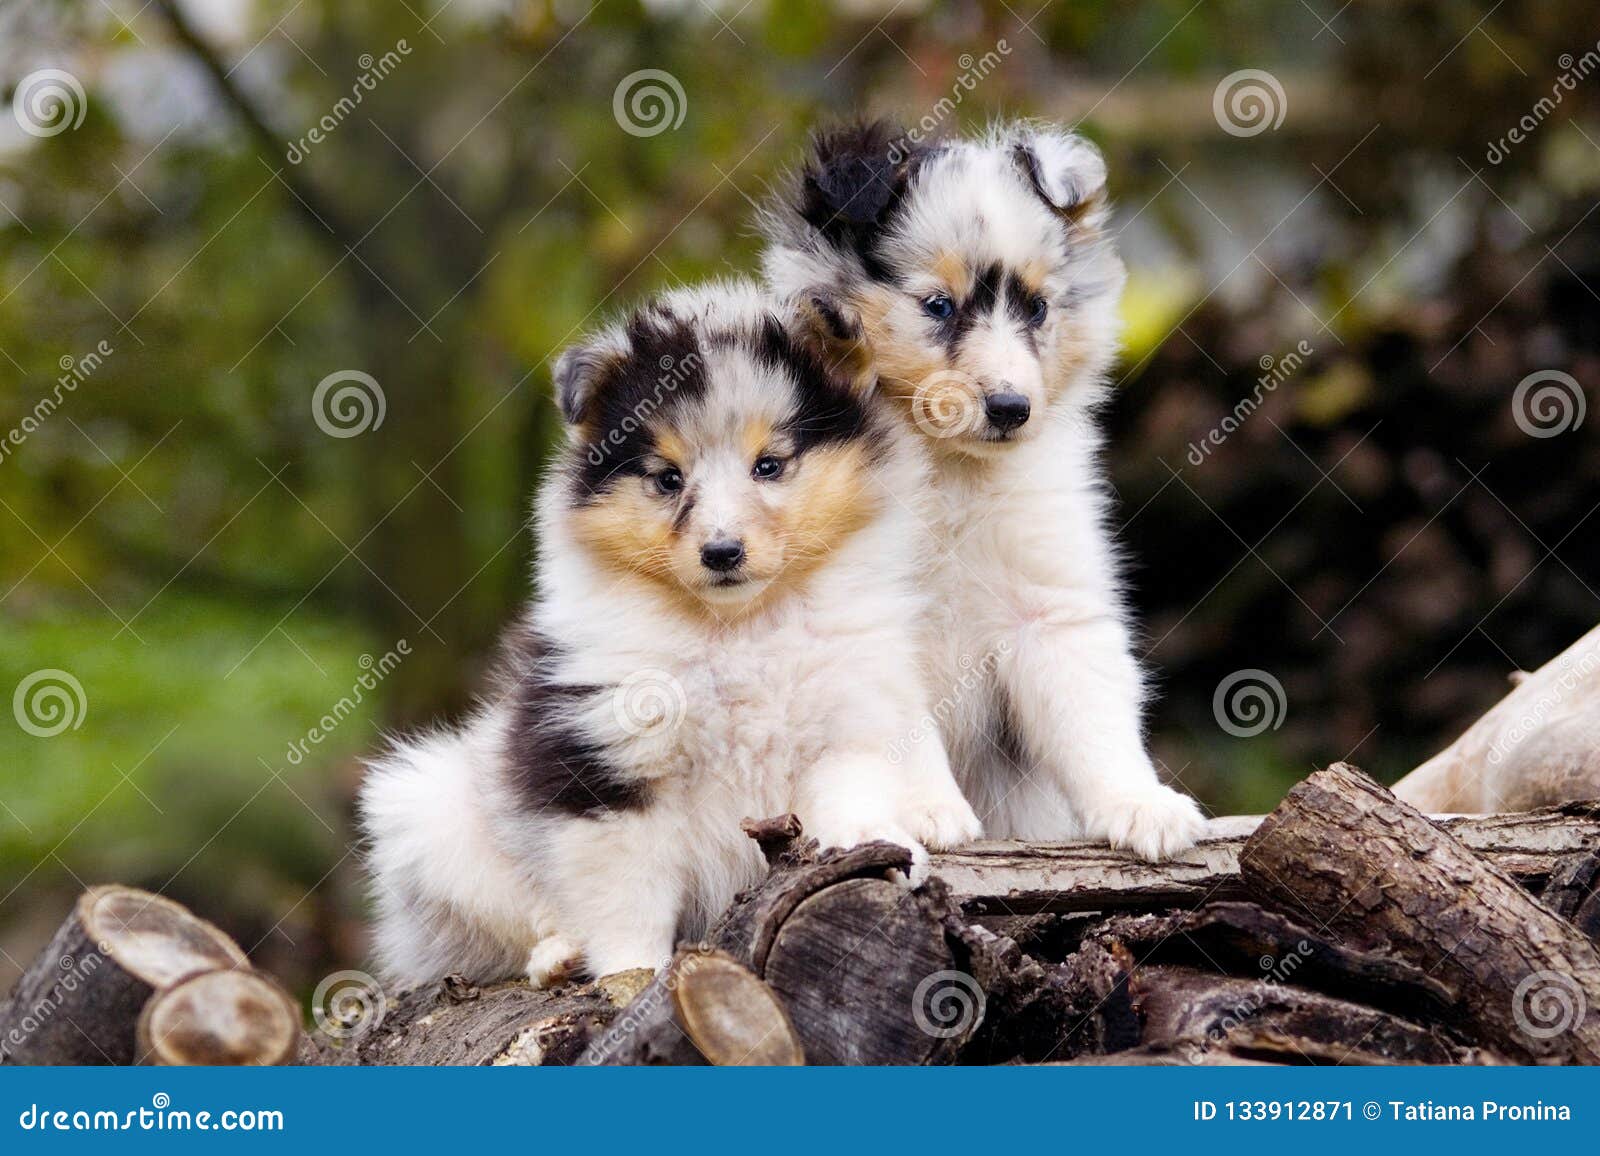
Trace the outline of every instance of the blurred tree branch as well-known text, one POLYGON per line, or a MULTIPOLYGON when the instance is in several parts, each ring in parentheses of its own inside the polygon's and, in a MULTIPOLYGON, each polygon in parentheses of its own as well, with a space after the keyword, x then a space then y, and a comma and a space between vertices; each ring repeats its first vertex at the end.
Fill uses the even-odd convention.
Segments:
MULTIPOLYGON (((314 227, 312 231, 342 253, 354 254, 366 236, 297 166, 281 166, 275 163, 282 135, 273 130, 264 114, 235 81, 215 50, 204 40, 182 12, 176 0, 155 0, 155 6, 162 14, 177 41, 202 65, 227 103, 244 124, 259 153, 291 195, 297 211, 314 227)), ((397 269, 389 268, 381 253, 356 260, 357 276, 375 279, 375 289, 387 295, 392 285, 406 285, 406 280, 397 269)))

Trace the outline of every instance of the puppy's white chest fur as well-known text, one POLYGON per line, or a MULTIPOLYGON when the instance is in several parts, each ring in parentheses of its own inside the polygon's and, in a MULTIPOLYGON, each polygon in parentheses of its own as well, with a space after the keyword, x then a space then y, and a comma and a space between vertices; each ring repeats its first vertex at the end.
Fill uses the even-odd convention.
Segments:
POLYGON ((727 808, 743 807, 745 816, 763 816, 784 809, 796 774, 817 760, 827 744, 826 722, 840 716, 849 654, 813 615, 804 612, 788 615, 758 638, 734 633, 708 643, 702 651, 689 655, 660 652, 655 659, 667 681, 667 709, 673 707, 672 695, 695 707, 667 723, 671 747, 661 748, 648 733, 637 739, 640 772, 660 780, 659 789, 727 808))

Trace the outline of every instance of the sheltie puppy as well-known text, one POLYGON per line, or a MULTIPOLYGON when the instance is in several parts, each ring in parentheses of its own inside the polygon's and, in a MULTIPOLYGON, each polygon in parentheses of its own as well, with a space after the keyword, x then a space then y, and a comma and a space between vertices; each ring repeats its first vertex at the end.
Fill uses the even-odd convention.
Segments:
POLYGON ((753 284, 725 284, 671 293, 561 355, 553 373, 570 437, 535 502, 539 554, 534 602, 506 638, 498 683, 464 727, 398 742, 373 762, 360 799, 378 916, 375 950, 386 978, 409 987, 458 971, 480 981, 521 972, 542 986, 580 967, 595 975, 664 964, 680 937, 694 938, 765 868, 740 820, 794 811, 824 847, 884 839, 924 852, 977 837, 980 825, 953 780, 938 733, 916 738, 928 712, 919 659, 928 601, 915 582, 925 536, 906 498, 925 486, 925 455, 885 407, 832 376, 753 284))
POLYGON ((829 366, 893 401, 906 428, 918 431, 934 460, 933 562, 922 584, 937 618, 929 667, 932 693, 947 693, 975 663, 991 675, 976 689, 952 695, 943 719, 946 744, 958 779, 991 835, 1033 839, 1102 838, 1153 860, 1193 844, 1203 821, 1194 801, 1162 784, 1142 741, 1142 673, 1130 650, 1130 633, 1108 531, 1095 408, 1108 392, 1104 376, 1117 348, 1116 305, 1125 274, 1106 234, 1105 166, 1096 148, 1079 137, 1045 126, 1015 124, 996 127, 980 139, 916 146, 880 124, 820 134, 800 174, 762 215, 765 278, 776 294, 809 311, 829 366))

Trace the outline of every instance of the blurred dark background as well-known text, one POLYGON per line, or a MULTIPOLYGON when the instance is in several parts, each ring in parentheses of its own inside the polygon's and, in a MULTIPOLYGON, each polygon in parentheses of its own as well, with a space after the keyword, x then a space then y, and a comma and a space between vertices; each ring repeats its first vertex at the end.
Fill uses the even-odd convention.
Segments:
POLYGON ((527 591, 526 501, 557 428, 547 389, 550 357, 582 328, 659 287, 756 267, 751 208, 821 118, 876 112, 950 134, 1015 114, 1078 124, 1107 150, 1130 278, 1110 461, 1148 660, 1161 691, 1150 721, 1163 763, 1215 813, 1265 810, 1312 766, 1345 757, 1391 781, 1500 696, 1508 670, 1541 664, 1595 623, 1600 605, 1600 418, 1586 413, 1600 374, 1600 17, 1591 0, 1543 2, 819 0, 2 0, 0 7, 0 539, 0 909, 1 991, 87 883, 115 880, 160 889, 222 923, 267 967, 299 986, 363 957, 362 900, 348 817, 359 761, 384 731, 447 718, 468 699, 497 630, 527 591), (1265 718, 1220 716, 1215 695, 1241 672, 1268 689, 1265 718))

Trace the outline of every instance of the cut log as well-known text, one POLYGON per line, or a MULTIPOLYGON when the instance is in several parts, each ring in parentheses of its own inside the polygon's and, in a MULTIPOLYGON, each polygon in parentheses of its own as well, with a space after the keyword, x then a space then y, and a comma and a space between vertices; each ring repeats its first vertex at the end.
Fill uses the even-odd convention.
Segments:
POLYGON ((1575 853, 1567 858, 1552 876, 1541 895, 1541 900, 1554 911, 1571 922, 1593 941, 1600 943, 1600 848, 1593 851, 1575 853))
POLYGON ((740 894, 707 938, 714 945, 730 952, 759 975, 764 974, 767 959, 778 931, 803 901, 833 885, 855 878, 886 879, 892 872, 909 872, 912 862, 909 850, 886 842, 869 843, 845 850, 833 849, 820 854, 815 841, 803 837, 797 817, 790 814, 771 819, 744 822, 744 830, 759 844, 769 863, 769 875, 758 885, 740 894))
POLYGON ((137 1057, 140 1063, 161 1066, 273 1066, 294 1063, 301 1045, 300 1010, 275 982, 256 972, 234 969, 199 973, 156 992, 145 1005, 137 1024, 137 1057))
POLYGON ((1443 1032, 1393 1014, 1268 980, 1249 980, 1210 974, 1196 969, 1168 966, 1148 966, 1135 969, 1129 982, 1133 1000, 1144 1021, 1143 1046, 1197 1058, 1216 1047, 1232 1055, 1292 1064, 1457 1064, 1481 1061, 1481 1053, 1450 1040, 1443 1032))
POLYGON ((1399 781, 1393 788, 1397 797, 1422 811, 1484 813, 1525 810, 1580 799, 1600 799, 1600 627, 1595 628, 1538 670, 1513 678, 1513 690, 1447 747, 1399 781))
POLYGON ((1283 915, 1251 903, 1222 902, 1193 911, 1154 915, 1117 915, 1086 932, 1087 940, 1124 949, 1139 965, 1164 964, 1185 966, 1267 983, 1288 984, 1405 1015, 1452 1021, 1451 991, 1417 967, 1380 951, 1364 950, 1335 940, 1283 915))
POLYGON ((1481 1046, 1520 1061, 1600 1063, 1600 948, 1497 868, 1472 852, 1464 843, 1352 767, 1336 764, 1298 784, 1252 836, 1240 856, 1241 874, 1249 888, 1281 911, 1361 947, 1380 947, 1443 983, 1481 1046))
POLYGON ((803 1050, 784 1009, 772 990, 749 970, 724 952, 700 948, 681 951, 589 1046, 579 1062, 586 1065, 698 1065, 792 1066, 805 1063, 803 1050))
POLYGON ((808 1062, 821 1064, 948 1063, 982 1023, 983 993, 973 977, 961 971, 944 925, 960 913, 945 887, 935 879, 911 889, 902 881, 912 864, 907 849, 883 842, 818 853, 815 842, 803 837, 792 815, 745 824, 769 860, 769 874, 761 884, 741 894, 708 938, 710 946, 727 952, 759 977, 781 1000, 808 1062))
MULTIPOLYGON (((1009 841, 983 841, 931 856, 931 872, 946 882, 969 918, 1195 907, 1216 900, 1248 898, 1239 875, 1239 852, 1262 819, 1243 816, 1209 820, 1200 844, 1165 863, 1151 863, 1099 843, 1026 844, 1009 841)), ((1456 839, 1536 892, 1542 889, 1568 854, 1600 847, 1600 803, 1578 802, 1526 813, 1485 816, 1445 816, 1439 821, 1456 839)))
POLYGON ((137 1056, 136 1023, 151 994, 196 973, 249 966, 245 954, 225 933, 169 899, 133 888, 102 885, 86 891, 48 945, 18 979, 0 1015, 0 1061, 22 1064, 131 1064, 137 1056))
POLYGON ((965 951, 966 965, 987 998, 981 1028, 959 1054, 959 1062, 973 1064, 1061 1062, 1081 1055, 1107 1055, 1139 1044, 1141 1028, 1127 988, 1132 957, 1118 945, 1085 944, 1060 964, 1041 962, 1023 954, 1014 942, 972 925, 953 934, 965 951))
POLYGON ((817 1064, 931 1063, 949 1058, 983 1018, 983 994, 971 976, 959 970, 942 928, 947 898, 942 890, 925 886, 914 891, 884 879, 851 879, 820 890, 799 904, 776 932, 762 976, 783 1001, 800 1032, 807 1056, 817 1064))
POLYGON ((578 1061, 593 1034, 603 1029, 651 979, 648 971, 622 973, 591 983, 538 991, 522 980, 477 986, 454 975, 437 984, 383 998, 357 1029, 311 1032, 312 1050, 301 1055, 302 1062, 334 1065, 495 1066, 564 1065, 578 1061))

